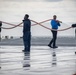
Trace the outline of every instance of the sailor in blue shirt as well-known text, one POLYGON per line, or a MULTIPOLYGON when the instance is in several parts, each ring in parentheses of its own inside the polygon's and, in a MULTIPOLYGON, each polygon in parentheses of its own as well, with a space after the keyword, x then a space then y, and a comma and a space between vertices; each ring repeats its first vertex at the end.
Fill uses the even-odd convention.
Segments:
POLYGON ((29 18, 28 20, 29 16, 30 15, 26 14, 23 21, 23 38, 24 48, 23 52, 28 51, 30 51, 30 47, 31 37, 31 22, 29 18))
MULTIPOLYGON (((49 47, 54 48, 58 48, 56 45, 57 33, 57 31, 51 30, 52 32, 53 37, 49 44, 48 45, 49 47)), ((51 19, 51 23, 52 29, 53 29, 57 30, 60 25, 61 21, 56 20, 57 16, 55 15, 54 14, 52 21, 51 19)))
POLYGON ((60 23, 53 19, 51 22, 52 29, 58 29, 58 26, 60 26, 60 23))

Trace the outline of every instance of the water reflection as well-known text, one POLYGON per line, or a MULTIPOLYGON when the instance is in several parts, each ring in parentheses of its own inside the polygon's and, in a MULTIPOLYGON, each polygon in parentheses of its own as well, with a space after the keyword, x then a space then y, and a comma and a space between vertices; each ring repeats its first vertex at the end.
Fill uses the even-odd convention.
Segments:
POLYGON ((57 64, 57 60, 56 53, 55 49, 53 49, 52 56, 52 66, 56 66, 57 64))
POLYGON ((28 51, 26 52, 24 52, 24 58, 23 63, 23 67, 27 67, 30 68, 30 52, 28 51))

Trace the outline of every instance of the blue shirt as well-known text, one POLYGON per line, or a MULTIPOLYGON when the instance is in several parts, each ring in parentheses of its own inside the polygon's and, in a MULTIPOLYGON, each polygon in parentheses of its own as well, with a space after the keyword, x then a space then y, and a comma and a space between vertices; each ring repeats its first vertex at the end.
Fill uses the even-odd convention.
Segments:
POLYGON ((58 29, 58 26, 60 26, 60 23, 55 20, 51 20, 51 23, 52 29, 58 29))

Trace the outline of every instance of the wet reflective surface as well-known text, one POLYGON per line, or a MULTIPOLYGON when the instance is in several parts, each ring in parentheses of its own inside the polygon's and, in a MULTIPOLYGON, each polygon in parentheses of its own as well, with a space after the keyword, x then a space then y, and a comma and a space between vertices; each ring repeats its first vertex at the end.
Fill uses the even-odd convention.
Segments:
POLYGON ((1 46, 0 49, 0 67, 1 67, 0 71, 0 75, 14 75, 12 74, 19 75, 73 75, 75 73, 76 69, 76 57, 75 50, 76 52, 76 47, 61 47, 63 46, 56 48, 58 49, 52 49, 47 46, 33 46, 31 47, 31 51, 29 52, 22 52, 23 48, 23 46, 1 46))

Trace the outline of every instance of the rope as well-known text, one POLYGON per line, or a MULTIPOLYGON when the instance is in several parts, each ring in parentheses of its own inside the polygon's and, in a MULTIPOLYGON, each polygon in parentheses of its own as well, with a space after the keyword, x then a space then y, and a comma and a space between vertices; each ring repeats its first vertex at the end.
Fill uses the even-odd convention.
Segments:
MULTIPOLYGON (((16 25, 9 23, 2 21, 1 22, 9 25, 16 26, 16 25)), ((44 23, 53 19, 49 19, 41 22, 38 23, 44 23)), ((32 24, 34 25, 30 25, 33 26, 38 25, 36 24, 32 24)), ((20 25, 19 27, 24 27, 20 25)), ((8 29, 6 28, 2 27, 5 29, 8 29)))
MULTIPOLYGON (((9 23, 2 21, 1 22, 12 26, 16 26, 16 25, 9 23)), ((44 23, 53 19, 49 19, 41 22, 38 23, 44 23)), ((18 24, 19 26, 20 27, 24 27, 22 26, 18 24)), ((31 25, 34 26, 38 24, 36 24, 31 25)), ((3 26, 3 28, 4 28, 4 27, 3 26)))
POLYGON ((73 27, 69 27, 64 29, 56 30, 58 29, 52 29, 45 26, 33 20, 30 21, 34 22, 39 25, 49 30, 58 31, 62 31, 67 30, 71 28, 73 27))
POLYGON ((12 23, 3 22, 2 20, 2 23, 8 24, 13 26, 14 27, 5 28, 7 27, 2 27, 0 28, 7 29, 12 29, 17 27, 21 25, 23 22, 22 22, 17 25, 11 24, 12 23))
MULTIPOLYGON (((44 23, 48 21, 52 20, 53 19, 49 19, 41 22, 38 22, 41 23, 39 24, 44 23)), ((38 25, 36 24, 38 23, 32 25, 33 26, 38 25)), ((31 19, 31 21, 32 21, 32 20, 31 19)), ((36 21, 35 20, 35 22, 36 22, 36 21)))
MULTIPOLYGON (((67 30, 71 28, 72 28, 74 27, 70 27, 58 30, 56 29, 52 29, 45 26, 40 23, 42 23, 46 22, 50 20, 51 20, 53 19, 50 19, 40 22, 39 23, 33 20, 30 20, 36 24, 34 24, 30 26, 34 26, 38 24, 39 25, 49 30, 58 31, 62 31, 67 30)), ((17 25, 16 25, 2 21, 0 22, 10 25, 14 26, 12 27, 7 28, 3 27, 0 27, 0 28, 7 29, 12 29, 18 27, 23 27, 20 25, 24 22, 22 22, 17 25)))

